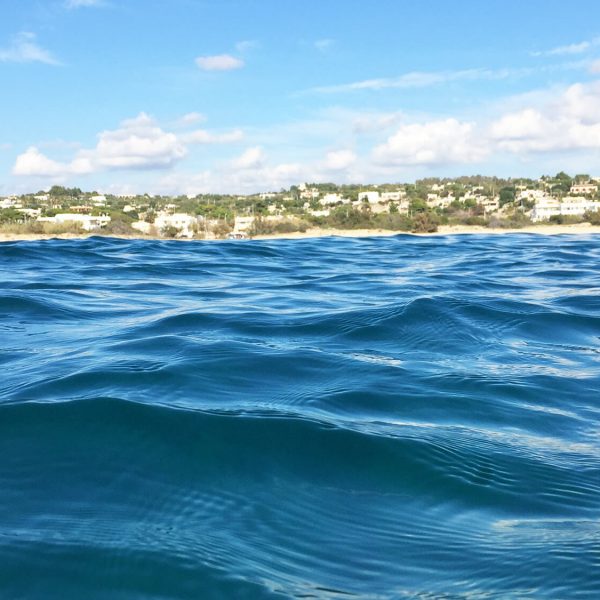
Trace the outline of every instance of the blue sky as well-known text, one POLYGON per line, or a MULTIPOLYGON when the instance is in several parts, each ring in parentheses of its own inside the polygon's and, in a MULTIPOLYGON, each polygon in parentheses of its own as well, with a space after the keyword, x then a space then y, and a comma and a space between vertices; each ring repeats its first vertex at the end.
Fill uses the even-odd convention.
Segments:
POLYGON ((0 194, 45 189, 56 183, 108 192, 186 193, 215 192, 248 193, 276 189, 305 181, 372 182, 410 181, 423 176, 451 176, 476 173, 535 177, 563 169, 600 175, 600 8, 597 0, 458 1, 342 0, 5 0, 0 9, 0 194))

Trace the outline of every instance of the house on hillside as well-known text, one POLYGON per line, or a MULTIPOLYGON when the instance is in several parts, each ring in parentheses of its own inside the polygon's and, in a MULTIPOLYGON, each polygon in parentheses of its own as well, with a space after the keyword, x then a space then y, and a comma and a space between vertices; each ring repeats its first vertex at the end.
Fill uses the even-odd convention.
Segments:
POLYGON ((52 217, 38 217, 36 221, 58 224, 65 224, 72 223, 79 226, 85 231, 87 232, 100 229, 107 226, 111 222, 111 217, 107 215, 102 215, 98 216, 75 213, 60 213, 52 217))
POLYGON ((164 213, 159 213, 155 219, 154 225, 158 231, 163 232, 171 228, 178 230, 177 237, 183 237, 192 238, 194 235, 198 221, 196 217, 185 213, 176 213, 172 214, 164 213))
POLYGON ((592 195, 597 193, 598 187, 596 184, 590 182, 586 183, 578 184, 573 184, 570 189, 570 195, 592 195))
POLYGON ((370 204, 376 204, 380 202, 380 193, 377 191, 365 191, 358 193, 358 201, 361 202, 366 201, 370 204))

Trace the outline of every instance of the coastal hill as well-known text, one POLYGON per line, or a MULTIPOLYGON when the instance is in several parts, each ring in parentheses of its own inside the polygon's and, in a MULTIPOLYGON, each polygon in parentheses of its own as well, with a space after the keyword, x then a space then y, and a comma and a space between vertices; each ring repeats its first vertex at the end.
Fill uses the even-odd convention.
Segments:
POLYGON ((56 186, 44 191, 0 198, 0 236, 37 236, 71 234, 99 234, 197 239, 215 239, 300 234, 321 234, 348 231, 433 233, 437 231, 520 229, 544 225, 600 224, 600 179, 584 174, 573 176, 561 172, 553 176, 543 176, 538 179, 506 179, 484 176, 473 176, 450 179, 428 178, 409 184, 338 185, 331 183, 306 183, 276 192, 265 192, 248 196, 205 194, 173 197, 147 194, 120 196, 56 186))

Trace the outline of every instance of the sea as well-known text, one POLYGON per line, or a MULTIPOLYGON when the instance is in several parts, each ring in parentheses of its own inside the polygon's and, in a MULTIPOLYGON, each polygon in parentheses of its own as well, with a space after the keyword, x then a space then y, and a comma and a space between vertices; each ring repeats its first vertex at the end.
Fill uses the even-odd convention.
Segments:
POLYGON ((203 242, 132 240, 105 238, 0 243, 0 599, 111 599, 115 600, 311 598, 326 599, 600 599, 600 235, 501 234, 203 242))

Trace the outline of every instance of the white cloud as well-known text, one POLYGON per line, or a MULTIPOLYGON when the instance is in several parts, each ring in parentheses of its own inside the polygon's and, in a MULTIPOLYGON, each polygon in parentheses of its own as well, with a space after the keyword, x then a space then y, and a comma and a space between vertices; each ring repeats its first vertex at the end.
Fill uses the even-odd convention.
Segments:
POLYGON ((36 34, 29 32, 20 32, 13 40, 10 46, 0 50, 0 62, 12 62, 21 63, 40 62, 45 64, 57 66, 61 64, 49 51, 42 48, 36 42, 36 34))
POLYGON ((198 57, 195 61, 199 68, 208 71, 225 71, 238 69, 244 67, 244 61, 228 54, 221 54, 223 55, 205 56, 198 57))
POLYGON ((67 175, 82 174, 91 172, 92 168, 90 161, 83 157, 78 157, 69 163, 63 163, 50 159, 40 152, 38 148, 33 146, 28 148, 25 152, 17 157, 12 173, 19 176, 54 177, 63 177, 67 175))
POLYGON ((239 129, 235 129, 231 131, 222 133, 212 133, 203 129, 199 129, 186 134, 181 137, 182 141, 189 144, 223 144, 236 142, 243 139, 243 132, 239 129))
MULTIPOLYGON (((191 126, 171 131, 144 113, 124 121, 117 128, 99 133, 97 144, 87 149, 78 149, 66 145, 29 148, 17 158, 13 171, 17 175, 57 178, 102 171, 153 169, 174 169, 159 177, 135 174, 141 191, 161 190, 166 193, 230 192, 249 193, 285 187, 301 181, 376 182, 389 180, 391 174, 409 179, 429 174, 452 175, 479 162, 487 172, 494 165, 512 165, 519 175, 519 164, 535 165, 539 173, 563 162, 566 169, 578 158, 581 170, 591 170, 600 150, 600 85, 599 81, 534 91, 504 99, 468 117, 452 115, 442 119, 422 114, 352 110, 335 107, 318 110, 308 119, 275 124, 265 128, 214 130, 191 126), (242 153, 235 145, 226 155, 225 148, 211 148, 210 152, 198 153, 178 169, 173 168, 198 144, 236 144, 245 139, 242 153), (278 163, 273 164, 266 155, 277 156, 278 163), (52 160, 64 154, 70 159, 52 160), (295 139, 294 147, 289 146, 289 139, 295 139)), ((135 176, 128 175, 110 178, 116 184, 135 176)), ((190 112, 189 124, 201 120, 190 112)), ((180 123, 180 119, 172 123, 173 129, 180 123)))
POLYGON ((311 171, 304 165, 297 163, 282 163, 274 165, 262 165, 237 169, 230 163, 223 166, 190 174, 176 173, 168 174, 160 180, 156 193, 196 195, 202 193, 256 193, 257 191, 278 190, 307 179, 311 180, 310 175, 311 171))
POLYGON ((352 151, 348 150, 340 150, 327 153, 323 166, 327 170, 337 171, 346 169, 355 163, 357 159, 356 154, 352 151))
POLYGON ((511 76, 525 73, 527 70, 500 69, 496 70, 486 69, 466 69, 454 71, 424 72, 417 71, 407 73, 397 77, 389 78, 380 78, 363 80, 345 84, 318 87, 308 90, 309 92, 322 93, 338 93, 365 90, 379 90, 393 88, 399 89, 420 88, 456 81, 504 79, 511 76))
POLYGON ((589 72, 593 74, 600 74, 600 60, 594 60, 589 66, 589 72))
POLYGON ((576 84, 569 87, 558 96, 540 106, 528 107, 508 113, 491 123, 490 128, 490 136, 500 149, 519 154, 587 149, 600 149, 600 83, 595 82, 590 84, 576 84))
POLYGON ((263 166, 265 161, 265 156, 263 150, 260 146, 256 146, 247 149, 242 155, 234 159, 231 163, 235 169, 255 169, 263 166))
MULTIPOLYGON (((136 118, 124 120, 117 129, 101 131, 98 135, 98 142, 94 148, 79 150, 71 162, 59 162, 47 157, 36 147, 31 147, 24 153, 18 156, 12 174, 23 176, 55 177, 96 172, 106 170, 131 170, 164 169, 170 168, 187 155, 188 150, 187 146, 193 144, 224 144, 237 142, 243 139, 243 132, 239 128, 217 134, 201 129, 177 135, 171 132, 163 130, 153 118, 142 112, 136 118)), ((264 160, 264 156, 261 147, 250 148, 233 162, 238 168, 255 168, 261 166, 264 160)), ((187 119, 192 122, 198 120, 199 115, 193 112, 187 119)), ((74 145, 61 142, 60 148, 74 145)))
POLYGON ((484 146, 475 134, 473 123, 461 122, 452 118, 442 120, 402 125, 385 143, 378 146, 373 150, 373 157, 376 163, 388 166, 417 165, 446 165, 456 163, 469 163, 476 162, 484 158, 487 153, 484 146))
POLYGON ((175 134, 163 131, 152 118, 141 112, 136 118, 123 121, 118 129, 103 131, 98 136, 98 142, 95 148, 80 150, 70 163, 62 163, 48 158, 35 147, 31 147, 24 153, 18 156, 12 174, 23 176, 61 176, 90 173, 102 170, 125 169, 153 169, 169 168, 186 155, 186 148, 175 134))
POLYGON ((186 150, 175 134, 163 131, 154 120, 144 113, 140 113, 136 118, 123 121, 119 129, 100 133, 98 144, 92 153, 94 161, 100 166, 114 169, 127 168, 143 169, 150 168, 164 168, 169 167, 185 156, 186 150))
POLYGON ((14 175, 35 176, 55 176, 66 173, 67 165, 59 163, 48 158, 44 155, 35 147, 29 147, 26 152, 18 156, 12 171, 14 175))
POLYGON ((534 56, 558 56, 580 54, 588 51, 594 47, 600 45, 600 36, 591 40, 559 46, 546 51, 539 51, 531 53, 534 56))

